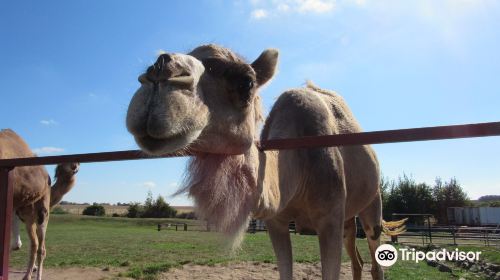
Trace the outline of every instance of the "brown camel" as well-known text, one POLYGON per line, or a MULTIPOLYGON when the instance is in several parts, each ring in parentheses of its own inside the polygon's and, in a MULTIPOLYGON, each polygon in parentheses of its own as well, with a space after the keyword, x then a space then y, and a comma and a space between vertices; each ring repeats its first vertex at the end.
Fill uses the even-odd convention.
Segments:
MULTIPOLYGON (((143 151, 155 155, 177 151, 188 150, 195 153, 190 162, 182 191, 187 191, 194 198, 198 213, 236 241, 240 240, 251 216, 265 220, 278 261, 280 279, 292 279, 292 254, 288 223, 294 220, 299 228, 315 229, 319 238, 323 279, 339 279, 343 238, 353 264, 354 278, 360 279, 362 264, 355 246, 355 214, 359 217, 366 232, 372 259, 372 275, 374 279, 383 279, 383 273, 374 256, 383 228, 379 182, 379 169, 376 156, 370 146, 353 146, 260 152, 254 143, 262 116, 258 89, 273 77, 277 65, 278 50, 267 49, 250 65, 230 50, 216 45, 202 45, 187 54, 164 54, 138 78, 141 85, 132 99, 127 112, 127 128, 143 151)), ((261 139, 292 138, 305 136, 360 132, 360 127, 342 98, 336 93, 310 86, 287 91, 279 97, 269 115, 261 134, 261 139)))
MULTIPOLYGON (((19 231, 19 218, 25 223, 29 239, 31 244, 28 265, 26 273, 23 279, 30 279, 35 266, 35 261, 38 261, 37 279, 41 280, 43 268, 43 262, 46 255, 45 244, 45 237, 49 216, 50 208, 59 202, 62 198, 73 186, 75 182, 75 175, 79 167, 79 163, 67 163, 63 164, 59 164, 56 168, 55 176, 56 180, 55 184, 51 187, 50 178, 44 166, 16 167, 13 171, 13 182, 14 194, 13 209, 15 213, 13 216, 12 226, 11 249, 16 250, 22 246, 19 231)), ((12 130, 7 129, 0 131, 0 159, 13 158, 31 157, 36 156, 31 150, 24 140, 12 130)))

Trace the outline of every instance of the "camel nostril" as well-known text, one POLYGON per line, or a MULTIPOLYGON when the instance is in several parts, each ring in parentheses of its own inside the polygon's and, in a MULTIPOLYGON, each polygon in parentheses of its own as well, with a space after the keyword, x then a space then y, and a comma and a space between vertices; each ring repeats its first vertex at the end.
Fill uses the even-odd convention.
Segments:
POLYGON ((164 54, 160 55, 155 63, 147 69, 145 79, 149 81, 155 83, 153 82, 163 81, 167 79, 168 77, 172 76, 172 70, 167 67, 167 66, 171 60, 172 62, 172 56, 168 54, 164 54))
POLYGON ((172 58, 168 53, 164 53, 159 56, 155 64, 158 67, 162 67, 167 63, 169 63, 172 59, 172 58))

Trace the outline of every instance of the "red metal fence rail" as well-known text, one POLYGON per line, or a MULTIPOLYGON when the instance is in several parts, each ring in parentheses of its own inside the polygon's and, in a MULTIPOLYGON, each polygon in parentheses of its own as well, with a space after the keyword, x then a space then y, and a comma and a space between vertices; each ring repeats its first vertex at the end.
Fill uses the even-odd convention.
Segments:
MULTIPOLYGON (((368 132, 336 135, 317 136, 289 139, 273 139, 256 143, 261 150, 274 150, 339 146, 375 144, 405 142, 449 139, 494 136, 500 136, 500 122, 432 127, 368 132)), ((8 271, 13 190, 12 180, 9 180, 11 169, 20 166, 25 166, 55 164, 67 162, 78 162, 82 163, 162 158, 172 157, 189 156, 189 153, 177 154, 170 154, 159 156, 148 156, 138 150, 81 154, 26 158, 6 159, 0 160, 0 258, 0 280, 8 280, 8 271)))

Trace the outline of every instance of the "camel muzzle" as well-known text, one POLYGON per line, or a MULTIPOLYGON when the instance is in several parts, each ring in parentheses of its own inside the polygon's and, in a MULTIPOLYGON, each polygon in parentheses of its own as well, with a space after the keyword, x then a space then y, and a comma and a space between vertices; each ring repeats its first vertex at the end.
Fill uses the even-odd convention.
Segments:
POLYGON ((154 88, 157 89, 159 83, 168 83, 173 86, 178 87, 186 87, 191 88, 194 83, 194 79, 186 69, 184 69, 178 65, 172 55, 166 53, 160 55, 155 63, 147 69, 145 78, 154 84, 154 88))

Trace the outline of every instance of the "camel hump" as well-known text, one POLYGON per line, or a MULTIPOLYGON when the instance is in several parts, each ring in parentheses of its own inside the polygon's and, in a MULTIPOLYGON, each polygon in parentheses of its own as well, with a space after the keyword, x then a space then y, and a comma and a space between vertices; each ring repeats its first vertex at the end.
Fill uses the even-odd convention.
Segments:
POLYGON ((344 100, 340 95, 333 91, 323 89, 316 86, 312 82, 308 81, 306 86, 302 88, 296 88, 288 90, 281 94, 275 103, 265 123, 261 136, 261 140, 277 138, 296 137, 361 132, 362 129, 344 100), (297 133, 291 134, 285 133, 286 130, 292 130, 297 133))
POLYGON ((6 158, 29 157, 35 156, 31 150, 26 142, 15 132, 11 129, 2 129, 0 132, 0 158, 6 159, 6 158))
POLYGON ((9 128, 4 129, 0 130, 0 139, 12 139, 21 138, 18 134, 11 129, 9 128))
POLYGON ((308 80, 306 83, 306 88, 320 95, 321 95, 322 99, 327 103, 338 124, 339 129, 339 133, 355 133, 362 132, 362 129, 358 122, 355 118, 351 110, 341 95, 334 91, 321 88, 315 85, 312 81, 308 80))
POLYGON ((261 140, 281 138, 290 138, 315 135, 320 135, 333 134, 332 128, 333 122, 328 106, 317 93, 310 89, 306 88, 295 88, 286 91, 281 94, 273 106, 265 122, 261 135, 261 140))

